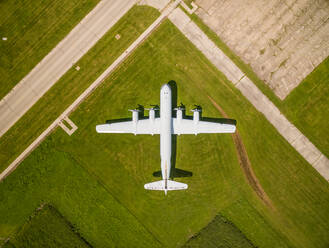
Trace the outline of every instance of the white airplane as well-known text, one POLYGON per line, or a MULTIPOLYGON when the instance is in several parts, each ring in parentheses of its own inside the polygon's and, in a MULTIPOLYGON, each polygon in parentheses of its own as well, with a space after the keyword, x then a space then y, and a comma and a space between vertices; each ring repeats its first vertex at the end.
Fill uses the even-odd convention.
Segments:
POLYGON ((183 118, 183 108, 180 107, 173 109, 177 111, 176 118, 172 118, 172 98, 171 89, 168 84, 164 84, 161 88, 160 95, 160 117, 155 118, 155 112, 158 108, 149 108, 149 119, 145 119, 139 120, 138 115, 139 109, 130 110, 132 113, 132 121, 126 121, 109 124, 96 125, 96 131, 99 133, 131 133, 136 135, 139 134, 160 134, 160 149, 162 180, 150 183, 144 185, 144 188, 150 190, 163 190, 166 195, 168 190, 180 190, 187 189, 189 185, 171 180, 170 180, 172 141, 172 134, 186 134, 213 133, 234 133, 236 129, 235 124, 227 124, 200 120, 200 109, 198 108, 192 110, 193 114, 193 120, 183 118))

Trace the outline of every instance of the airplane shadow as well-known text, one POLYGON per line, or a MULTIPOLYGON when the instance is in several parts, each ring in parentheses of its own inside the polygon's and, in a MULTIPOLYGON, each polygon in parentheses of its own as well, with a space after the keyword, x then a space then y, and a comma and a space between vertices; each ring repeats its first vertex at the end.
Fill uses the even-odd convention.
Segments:
MULTIPOLYGON (((145 109, 143 105, 139 104, 137 104, 137 108, 136 109, 140 111, 138 114, 138 119, 148 119, 149 117, 144 115, 144 113, 145 109)), ((124 118, 116 119, 106 120, 106 124, 117 123, 117 122, 130 121, 133 119, 131 118, 127 117, 129 118, 124 118)), ((157 110, 156 112, 158 112, 157 110)))
MULTIPOLYGON (((172 170, 171 177, 172 178, 191 177, 193 176, 193 173, 189 171, 179 169, 175 168, 176 169, 172 170)), ((155 171, 153 174, 154 177, 162 177, 162 173, 160 169, 159 171, 155 171)))
MULTIPOLYGON (((172 154, 171 169, 170 178, 172 179, 182 177, 192 177, 193 173, 191 172, 176 168, 177 147, 177 135, 173 134, 172 137, 172 154)), ((172 96, 172 108, 176 108, 178 106, 177 103, 178 96, 177 93, 177 86, 176 81, 172 80, 168 82, 168 84, 171 88, 172 96)), ((156 177, 159 174, 161 177, 161 171, 157 171, 152 174, 156 177)), ((176 117, 176 111, 172 111, 173 117, 176 117)), ((185 107, 181 102, 180 107, 185 107)), ((183 112, 183 117, 184 115, 185 109, 183 112)))

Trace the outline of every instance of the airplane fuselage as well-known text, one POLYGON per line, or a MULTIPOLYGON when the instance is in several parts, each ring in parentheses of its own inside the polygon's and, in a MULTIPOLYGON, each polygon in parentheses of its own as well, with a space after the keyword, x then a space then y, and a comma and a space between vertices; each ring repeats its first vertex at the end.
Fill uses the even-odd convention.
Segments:
POLYGON ((162 176, 163 180, 167 181, 170 177, 171 161, 171 156, 172 134, 172 101, 171 90, 169 86, 166 84, 162 86, 160 93, 160 119, 161 117, 160 124, 160 148, 161 166, 162 176))

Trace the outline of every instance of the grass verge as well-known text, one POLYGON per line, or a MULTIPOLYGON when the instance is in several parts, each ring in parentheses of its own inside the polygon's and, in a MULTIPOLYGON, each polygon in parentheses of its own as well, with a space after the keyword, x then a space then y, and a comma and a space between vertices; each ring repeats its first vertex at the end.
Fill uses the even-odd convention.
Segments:
POLYGON ((0 171, 2 171, 37 137, 93 82, 127 47, 159 16, 159 12, 150 7, 144 6, 135 6, 127 12, 125 16, 106 33, 88 53, 81 58, 76 64, 80 66, 80 70, 76 71, 74 65, 33 107, 0 138, 0 171), (121 37, 118 41, 115 37, 119 33, 121 37))
POLYGON ((0 32, 2 37, 7 37, 6 41, 0 40, 0 100, 51 51, 77 24, 83 17, 95 7, 99 0, 69 0, 61 1, 57 0, 33 1, 24 0, 19 2, 7 0, 0 2, 0 32))
POLYGON ((286 97, 282 103, 282 111, 299 129, 303 133, 329 158, 329 140, 328 136, 329 124, 329 102, 328 98, 329 94, 329 57, 321 63, 317 68, 304 79, 300 85, 296 88, 286 97))

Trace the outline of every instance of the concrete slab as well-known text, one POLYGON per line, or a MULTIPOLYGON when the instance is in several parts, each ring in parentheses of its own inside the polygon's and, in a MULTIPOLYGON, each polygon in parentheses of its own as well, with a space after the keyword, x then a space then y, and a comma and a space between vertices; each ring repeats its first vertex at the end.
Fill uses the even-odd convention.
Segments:
POLYGON ((70 136, 79 128, 66 116, 63 120, 59 121, 58 125, 70 136), (68 126, 63 122, 65 121, 69 126, 68 126))
POLYGON ((300 135, 292 144, 297 151, 302 154, 306 154, 305 155, 308 159, 309 163, 314 164, 320 157, 322 155, 320 151, 303 135, 300 135))
POLYGON ((170 14, 168 18, 169 18, 171 22, 175 24, 180 30, 183 30, 186 25, 190 22, 191 22, 191 20, 183 11, 178 8, 177 8, 170 14))
POLYGON ((322 156, 314 163, 314 167, 325 179, 329 181, 329 161, 324 155, 320 155, 322 156))
MULTIPOLYGON (((21 114, 26 112, 25 111, 32 105, 29 101, 25 100, 31 96, 33 97, 37 97, 37 94, 26 84, 22 84, 21 86, 15 89, 16 90, 11 92, 11 97, 6 99, 5 102, 16 114, 15 119, 21 114)), ((9 116, 6 116, 5 113, 1 113, 1 119, 9 120, 9 116)))
POLYGON ((317 66, 326 58, 329 56, 329 45, 328 41, 329 27, 329 6, 327 0, 321 0, 315 1, 309 0, 283 1, 279 0, 265 1, 247 1, 243 0, 231 1, 197 0, 196 2, 200 7, 196 12, 199 17, 246 63, 250 65, 259 77, 267 83, 277 96, 283 99, 317 66), (296 65, 297 61, 300 64, 293 69, 292 65, 296 65), (287 66, 281 66, 284 59, 287 66), (313 61, 311 67, 309 61, 313 61))
MULTIPOLYGON (((4 104, 1 104, 0 109, 1 113, 3 114, 5 118, 0 118, 0 126, 6 124, 6 118, 12 118, 12 119, 17 117, 17 114, 11 109, 10 108, 6 103, 2 103, 4 104)), ((1 132, 1 129, 0 131, 0 136, 4 134, 4 133, 1 132)))
POLYGON ((181 3, 180 3, 183 8, 191 15, 192 14, 197 10, 198 6, 193 2, 191 2, 192 8, 191 10, 183 0, 181 3))
POLYGON ((140 5, 146 5, 151 6, 159 10, 160 11, 161 11, 169 4, 170 0, 143 0, 138 3, 140 5))

